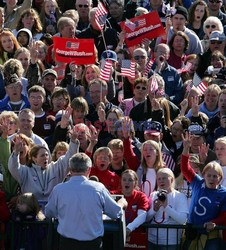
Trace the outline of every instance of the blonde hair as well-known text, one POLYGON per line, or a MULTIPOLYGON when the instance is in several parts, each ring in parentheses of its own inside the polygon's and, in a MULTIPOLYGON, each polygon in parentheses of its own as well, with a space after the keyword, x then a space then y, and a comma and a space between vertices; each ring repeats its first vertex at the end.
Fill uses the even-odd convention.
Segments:
POLYGON ((217 143, 221 143, 226 145, 226 136, 218 138, 215 142, 215 147, 217 143))
POLYGON ((107 146, 111 149, 118 149, 123 151, 123 141, 119 139, 114 139, 110 141, 107 146))
POLYGON ((155 162, 153 166, 156 171, 157 171, 161 168, 163 168, 163 164, 162 155, 160 147, 158 143, 152 140, 148 140, 146 141, 142 144, 141 151, 141 164, 144 170, 144 174, 146 174, 148 167, 148 166, 145 159, 144 158, 143 154, 144 146, 146 145, 150 145, 154 147, 156 151, 156 158, 155 162))
POLYGON ((18 120, 19 122, 18 116, 14 113, 16 112, 10 111, 3 111, 0 115, 0 122, 2 122, 2 119, 6 118, 10 118, 14 121, 17 126, 18 124, 18 120))
POLYGON ((41 211, 40 212, 40 207, 36 198, 34 194, 32 193, 26 193, 19 195, 19 196, 17 200, 17 204, 18 203, 26 204, 27 206, 28 211, 25 212, 31 212, 35 214, 39 220, 44 220, 45 218, 45 217, 41 211))
POLYGON ((157 171, 157 175, 160 174, 166 174, 173 179, 172 180, 171 186, 174 190, 175 186, 175 178, 174 174, 171 169, 167 168, 162 168, 157 171))
POLYGON ((93 156, 94 164, 96 164, 96 160, 99 154, 102 153, 106 153, 110 160, 111 161, 112 161, 113 155, 111 149, 107 147, 102 147, 98 148, 95 152, 93 156))
POLYGON ((218 162, 214 161, 213 161, 209 163, 204 167, 204 168, 202 172, 203 177, 204 176, 206 172, 212 169, 216 171, 220 177, 220 181, 223 179, 224 175, 223 176, 223 171, 221 166, 218 162))
POLYGON ((60 151, 68 151, 69 147, 69 144, 63 141, 61 141, 57 143, 52 153, 52 161, 57 161, 57 152, 60 151))
POLYGON ((222 23, 221 23, 220 19, 214 16, 209 16, 205 21, 203 25, 203 29, 205 34, 207 33, 206 25, 211 24, 215 24, 217 27, 217 29, 215 29, 221 33, 225 32, 224 31, 222 23))
POLYGON ((216 84, 212 84, 209 86, 208 87, 205 91, 205 95, 210 92, 216 92, 218 96, 219 96, 219 95, 221 91, 220 87, 216 84))

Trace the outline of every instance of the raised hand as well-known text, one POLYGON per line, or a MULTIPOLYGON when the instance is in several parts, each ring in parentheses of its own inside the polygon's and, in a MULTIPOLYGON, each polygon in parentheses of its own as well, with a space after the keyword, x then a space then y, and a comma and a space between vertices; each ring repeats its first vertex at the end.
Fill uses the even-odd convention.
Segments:
POLYGON ((191 145, 191 139, 192 137, 189 132, 186 132, 184 136, 182 133, 183 145, 183 153, 181 154, 186 155, 190 154, 189 153, 189 152, 191 145))
POLYGON ((192 102, 192 116, 197 117, 199 112, 199 106, 200 108, 199 103, 199 97, 197 96, 195 96, 191 98, 192 102))
POLYGON ((122 122, 122 130, 124 139, 128 139, 131 135, 131 131, 132 121, 129 117, 125 116, 122 122))
POLYGON ((72 112, 73 109, 71 107, 67 107, 67 109, 62 111, 63 113, 62 117, 61 118, 60 125, 62 129, 63 127, 63 129, 68 127, 70 119, 72 112))
POLYGON ((72 61, 69 65, 70 70, 71 74, 72 77, 75 78, 76 78, 76 73, 77 65, 73 62, 72 61))
POLYGON ((183 116, 184 116, 188 107, 188 99, 185 99, 180 103, 181 109, 180 115, 183 116))
POLYGON ((90 145, 91 143, 94 147, 97 143, 98 141, 99 132, 101 131, 97 131, 95 127, 91 125, 92 126, 89 126, 90 131, 90 135, 88 135, 88 138, 90 142, 90 145))
POLYGON ((16 154, 20 154, 21 150, 22 150, 23 142, 24 141, 20 135, 18 135, 14 137, 13 141, 14 147, 14 151, 16 154))
POLYGON ((34 41, 32 41, 29 47, 30 51, 31 59, 31 64, 33 64, 37 63, 38 59, 38 53, 39 55, 38 48, 38 44, 34 41))
POLYGON ((209 147, 211 145, 204 143, 200 146, 202 147, 199 147, 199 155, 200 161, 201 163, 205 163, 206 159, 207 159, 209 147))

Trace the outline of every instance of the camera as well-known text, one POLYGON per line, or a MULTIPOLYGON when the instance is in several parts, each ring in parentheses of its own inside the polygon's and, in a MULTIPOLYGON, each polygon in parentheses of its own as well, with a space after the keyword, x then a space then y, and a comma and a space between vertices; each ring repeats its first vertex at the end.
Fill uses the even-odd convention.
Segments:
POLYGON ((167 190, 162 189, 162 190, 159 191, 157 195, 159 201, 164 202, 165 202, 165 201, 167 197, 167 192, 168 194, 167 190))

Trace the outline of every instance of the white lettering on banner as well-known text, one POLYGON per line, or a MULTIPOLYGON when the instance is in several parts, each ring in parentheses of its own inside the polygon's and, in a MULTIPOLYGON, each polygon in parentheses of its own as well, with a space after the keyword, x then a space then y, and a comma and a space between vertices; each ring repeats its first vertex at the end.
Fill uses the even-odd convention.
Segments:
POLYGON ((67 51, 56 49, 56 52, 61 55, 66 56, 75 56, 80 57, 89 56, 93 56, 93 53, 91 52, 86 53, 85 51, 77 52, 79 51, 67 51))
POLYGON ((197 215, 202 216, 206 214, 206 207, 203 205, 201 203, 202 200, 207 200, 211 205, 211 200, 207 197, 201 197, 198 201, 199 205, 203 208, 203 212, 201 213, 200 214, 197 210, 197 209, 196 205, 194 210, 197 215))
POLYGON ((161 27, 161 26, 160 22, 159 24, 148 26, 150 27, 145 27, 138 30, 134 32, 127 34, 126 37, 127 39, 132 37, 137 36, 141 34, 145 33, 154 29, 161 27))

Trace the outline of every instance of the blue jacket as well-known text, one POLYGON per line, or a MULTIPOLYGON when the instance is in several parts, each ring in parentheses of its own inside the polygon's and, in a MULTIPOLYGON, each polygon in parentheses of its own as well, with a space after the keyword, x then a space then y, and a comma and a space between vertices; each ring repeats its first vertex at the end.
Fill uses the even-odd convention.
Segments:
MULTIPOLYGON (((169 96, 169 100, 176 104, 179 104, 183 99, 183 83, 181 78, 176 69, 168 64, 166 64, 166 67, 162 70, 161 71, 160 75, 162 76, 165 82, 165 93, 169 96)), ((156 63, 154 63, 152 67, 152 70, 154 70, 156 67, 156 63)), ((153 71, 151 71, 149 74, 149 78, 153 73, 153 71)))
MULTIPOLYGON (((10 101, 8 96, 7 96, 2 100, 0 102, 0 112, 5 111, 13 111, 10 105, 9 106, 9 101, 10 101)), ((27 97, 23 95, 21 95, 22 97, 22 101, 23 99, 24 103, 21 108, 20 110, 27 108, 30 108, 30 104, 27 97)))
POLYGON ((6 92, 5 91, 4 81, 3 78, 2 73, 0 73, 0 100, 2 100, 5 96, 6 92))

